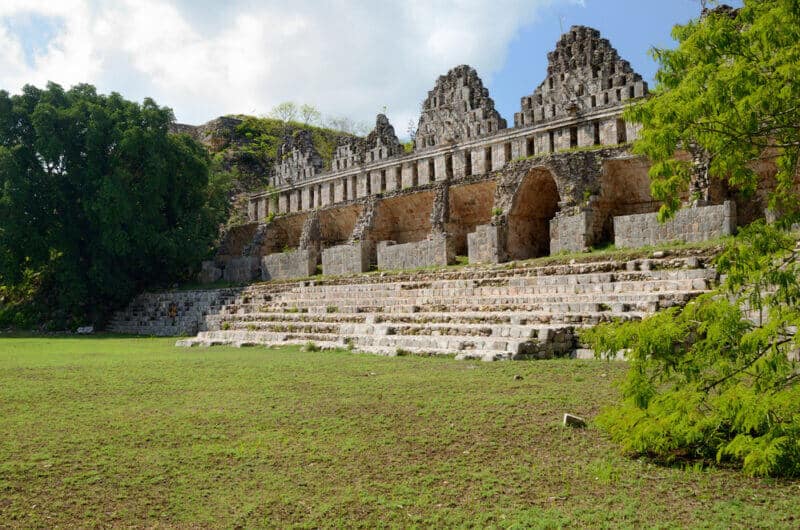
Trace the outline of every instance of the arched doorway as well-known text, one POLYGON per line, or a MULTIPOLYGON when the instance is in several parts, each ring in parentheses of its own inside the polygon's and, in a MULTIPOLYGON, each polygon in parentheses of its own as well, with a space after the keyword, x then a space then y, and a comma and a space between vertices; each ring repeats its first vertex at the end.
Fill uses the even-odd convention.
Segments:
POLYGON ((560 198, 555 180, 551 172, 543 168, 534 168, 524 178, 513 201, 508 217, 507 256, 512 260, 518 260, 548 255, 550 248, 550 238, 549 223, 559 209, 558 205, 560 198))

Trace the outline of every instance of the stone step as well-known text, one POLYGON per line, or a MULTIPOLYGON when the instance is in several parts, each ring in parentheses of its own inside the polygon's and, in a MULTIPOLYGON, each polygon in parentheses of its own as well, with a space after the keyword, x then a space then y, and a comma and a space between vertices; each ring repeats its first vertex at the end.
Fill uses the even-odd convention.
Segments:
POLYGON ((287 334, 332 334, 346 336, 371 335, 382 335, 450 336, 537 339, 547 342, 551 340, 553 330, 568 329, 563 326, 543 325, 544 324, 528 325, 485 323, 377 323, 355 324, 351 323, 285 322, 233 321, 224 330, 280 333, 287 334))
POLYGON ((538 358, 548 358, 556 356, 569 356, 574 349, 575 341, 571 328, 552 328, 543 342, 536 339, 502 338, 493 337, 457 336, 379 335, 376 334, 345 336, 341 335, 317 333, 278 333, 263 331, 226 330, 202 332, 193 338, 179 340, 176 344, 180 346, 199 346, 232 345, 237 346, 264 345, 305 344, 311 342, 321 347, 346 347, 363 352, 396 355, 406 352, 418 353, 458 355, 462 358, 471 358, 488 360, 538 358))
POLYGON ((661 282, 687 282, 695 279, 713 281, 717 278, 714 270, 698 269, 626 273, 609 273, 580 276, 518 276, 507 278, 493 278, 482 280, 446 280, 407 282, 367 283, 348 285, 328 285, 324 284, 306 285, 298 285, 276 292, 268 285, 253 285, 238 298, 264 297, 269 298, 279 295, 288 295, 295 296, 312 293, 316 295, 328 293, 361 293, 385 295, 399 291, 439 290, 438 289, 468 290, 519 288, 562 289, 579 288, 590 289, 601 285, 608 286, 614 285, 616 289, 634 288, 639 284, 657 285, 661 282))
POLYGON ((471 311, 525 310, 531 311, 586 312, 614 311, 619 312, 630 310, 652 311, 684 302, 706 290, 682 290, 653 293, 642 293, 608 294, 602 297, 594 295, 528 296, 506 296, 500 295, 481 297, 474 296, 466 298, 470 303, 463 303, 464 297, 398 297, 381 300, 371 300, 369 305, 364 305, 361 300, 343 299, 338 300, 338 305, 332 305, 326 300, 294 300, 290 302, 276 302, 259 306, 230 306, 222 314, 247 314, 251 312, 282 312, 320 313, 339 312, 344 313, 446 311, 456 312, 471 311))
POLYGON ((529 325, 555 323, 567 323, 572 324, 585 322, 591 324, 617 319, 627 320, 643 318, 647 313, 640 311, 612 312, 613 311, 555 314, 548 312, 471 312, 466 311, 456 313, 448 312, 370 313, 316 313, 254 312, 245 314, 208 316, 207 323, 219 326, 223 322, 299 322, 322 323, 349 323, 353 324, 374 323, 414 323, 418 324, 437 323, 478 324, 504 324, 529 325))

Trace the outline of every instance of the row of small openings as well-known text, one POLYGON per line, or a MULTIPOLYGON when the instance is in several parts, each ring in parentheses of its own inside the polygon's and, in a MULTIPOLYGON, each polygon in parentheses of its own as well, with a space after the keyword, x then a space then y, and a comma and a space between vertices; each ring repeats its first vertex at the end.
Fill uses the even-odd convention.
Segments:
MULTIPOLYGON (((380 148, 378 150, 378 158, 383 158, 388 156, 388 149, 380 148)), ((376 159, 376 155, 374 151, 370 151, 370 161, 375 161, 376 159)))

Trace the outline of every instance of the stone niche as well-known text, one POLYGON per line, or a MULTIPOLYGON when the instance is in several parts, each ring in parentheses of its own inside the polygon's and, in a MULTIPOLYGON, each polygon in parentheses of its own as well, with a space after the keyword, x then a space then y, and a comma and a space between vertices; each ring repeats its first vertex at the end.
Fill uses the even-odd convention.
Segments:
POLYGON ((310 131, 302 129, 297 131, 292 135, 285 137, 277 153, 278 162, 275 166, 275 174, 272 180, 271 184, 276 187, 285 185, 298 184, 313 177, 323 169, 324 164, 322 158, 314 146, 310 131))
MULTIPOLYGON (((529 95, 521 98, 521 109, 514 117, 515 127, 526 127, 556 119, 575 117, 598 108, 621 106, 622 101, 645 96, 648 91, 647 84, 638 73, 634 72, 629 63, 621 58, 615 48, 594 29, 583 26, 573 26, 568 32, 562 35, 554 50, 548 54, 547 78, 529 95)), ((580 141, 580 145, 595 143, 624 143, 628 140, 626 124, 613 122, 595 124, 596 130, 581 131, 576 127, 571 142, 577 146, 579 142, 578 135, 593 136, 592 140, 597 140, 602 135, 606 141, 580 141), (601 127, 611 127, 612 133, 601 130, 601 127)))
POLYGON ((491 134, 507 127, 506 121, 496 110, 494 104, 476 71, 467 65, 461 65, 452 69, 445 75, 440 76, 424 101, 415 139, 415 150, 447 144, 451 144, 491 134))

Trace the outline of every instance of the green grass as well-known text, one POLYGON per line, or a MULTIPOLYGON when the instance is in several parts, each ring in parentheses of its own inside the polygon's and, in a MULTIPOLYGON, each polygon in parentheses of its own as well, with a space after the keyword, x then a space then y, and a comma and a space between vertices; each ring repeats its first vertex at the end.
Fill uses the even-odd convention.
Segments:
POLYGON ((172 339, 100 338, 3 338, 0 348, 0 526, 21 527, 343 526, 372 528, 378 526, 578 527, 796 527, 800 521, 799 483, 749 479, 730 469, 664 468, 620 456, 603 434, 595 429, 573 430, 559 425, 563 412, 572 412, 590 418, 615 398, 612 383, 620 379, 625 367, 622 363, 554 361, 487 364, 421 357, 388 358, 344 352, 304 352, 299 348, 267 349, 177 349, 172 339))

